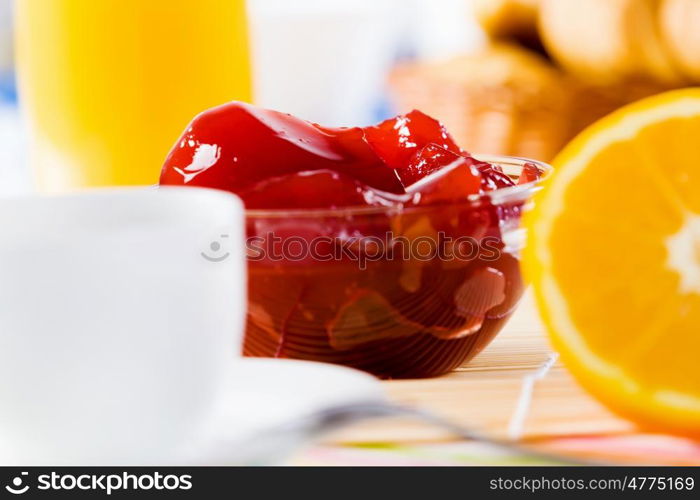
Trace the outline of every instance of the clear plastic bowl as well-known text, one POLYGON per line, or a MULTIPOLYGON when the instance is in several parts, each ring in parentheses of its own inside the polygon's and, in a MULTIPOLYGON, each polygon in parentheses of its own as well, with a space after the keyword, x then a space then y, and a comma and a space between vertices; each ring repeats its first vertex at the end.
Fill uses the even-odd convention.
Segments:
MULTIPOLYGON (((386 378, 413 378, 437 376, 453 370, 480 352, 498 333, 514 311, 524 290, 519 261, 525 235, 520 226, 520 214, 542 182, 538 181, 465 198, 464 202, 413 207, 363 207, 326 210, 247 210, 249 274, 248 295, 249 304, 244 349, 246 356, 282 357, 344 364, 386 378)), ((549 165, 527 159, 478 155, 479 159, 500 165, 507 174, 517 178, 526 162, 533 162, 548 173, 549 165)))

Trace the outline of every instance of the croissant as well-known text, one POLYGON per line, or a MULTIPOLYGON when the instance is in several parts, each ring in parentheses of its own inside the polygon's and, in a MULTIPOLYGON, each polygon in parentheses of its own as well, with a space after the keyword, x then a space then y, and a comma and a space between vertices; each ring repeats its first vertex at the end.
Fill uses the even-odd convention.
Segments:
MULTIPOLYGON (((650 79, 672 86, 682 85, 686 78, 668 49, 664 31, 660 29, 659 15, 663 10, 662 0, 541 0, 539 15, 539 31, 548 53, 569 72, 580 78, 599 84, 607 85, 631 80, 650 79)), ((669 21, 678 15, 669 7, 669 21)), ((695 55, 688 55, 684 59, 692 59, 695 55)), ((680 3, 698 3, 691 0, 680 3)))
POLYGON ((475 17, 490 38, 515 41, 522 45, 530 48, 541 49, 541 43, 537 29, 537 21, 539 4, 541 0, 472 0, 475 17))
POLYGON ((700 0, 665 0, 660 7, 659 16, 660 31, 666 43, 667 48, 676 64, 687 79, 695 83, 700 83, 700 0))

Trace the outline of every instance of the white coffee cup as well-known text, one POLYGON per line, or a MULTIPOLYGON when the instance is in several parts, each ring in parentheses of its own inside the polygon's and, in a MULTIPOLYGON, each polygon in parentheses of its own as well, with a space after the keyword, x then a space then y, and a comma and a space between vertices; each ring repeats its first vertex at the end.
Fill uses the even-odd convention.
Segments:
POLYGON ((0 464, 143 464, 176 462, 179 449, 190 446, 219 403, 228 371, 240 353, 245 311, 244 210, 237 197, 213 190, 185 188, 99 190, 77 195, 0 199, 0 464))

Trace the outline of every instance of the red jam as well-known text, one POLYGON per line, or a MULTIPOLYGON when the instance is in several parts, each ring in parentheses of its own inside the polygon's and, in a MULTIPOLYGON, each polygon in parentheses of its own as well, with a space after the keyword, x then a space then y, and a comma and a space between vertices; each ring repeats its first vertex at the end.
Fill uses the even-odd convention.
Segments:
MULTIPOLYGON (((485 192, 517 184, 496 165, 480 161, 461 150, 439 122, 417 110, 368 128, 326 128, 285 114, 235 102, 206 111, 195 118, 168 156, 161 175, 161 184, 200 186, 225 190, 240 195, 248 209, 265 210, 247 217, 249 252, 249 306, 244 351, 246 355, 298 358, 345 364, 385 377, 423 377, 439 375, 455 368, 485 347, 512 313, 523 290, 516 251, 504 245, 501 232, 517 223, 522 202, 493 206, 485 192)), ((526 164, 517 183, 533 182, 543 174, 535 164, 526 164)))

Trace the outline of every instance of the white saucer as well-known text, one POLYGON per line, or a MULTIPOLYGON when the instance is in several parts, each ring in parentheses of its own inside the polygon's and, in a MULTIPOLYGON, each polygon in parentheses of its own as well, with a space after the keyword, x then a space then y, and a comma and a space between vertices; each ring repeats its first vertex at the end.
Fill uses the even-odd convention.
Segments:
POLYGON ((214 436, 187 454, 184 462, 206 465, 271 464, 278 463, 304 444, 308 444, 316 435, 317 428, 314 424, 314 418, 324 411, 346 406, 381 403, 386 401, 379 380, 361 371, 330 364, 283 359, 245 358, 236 362, 227 390, 227 395, 205 435, 214 436))

